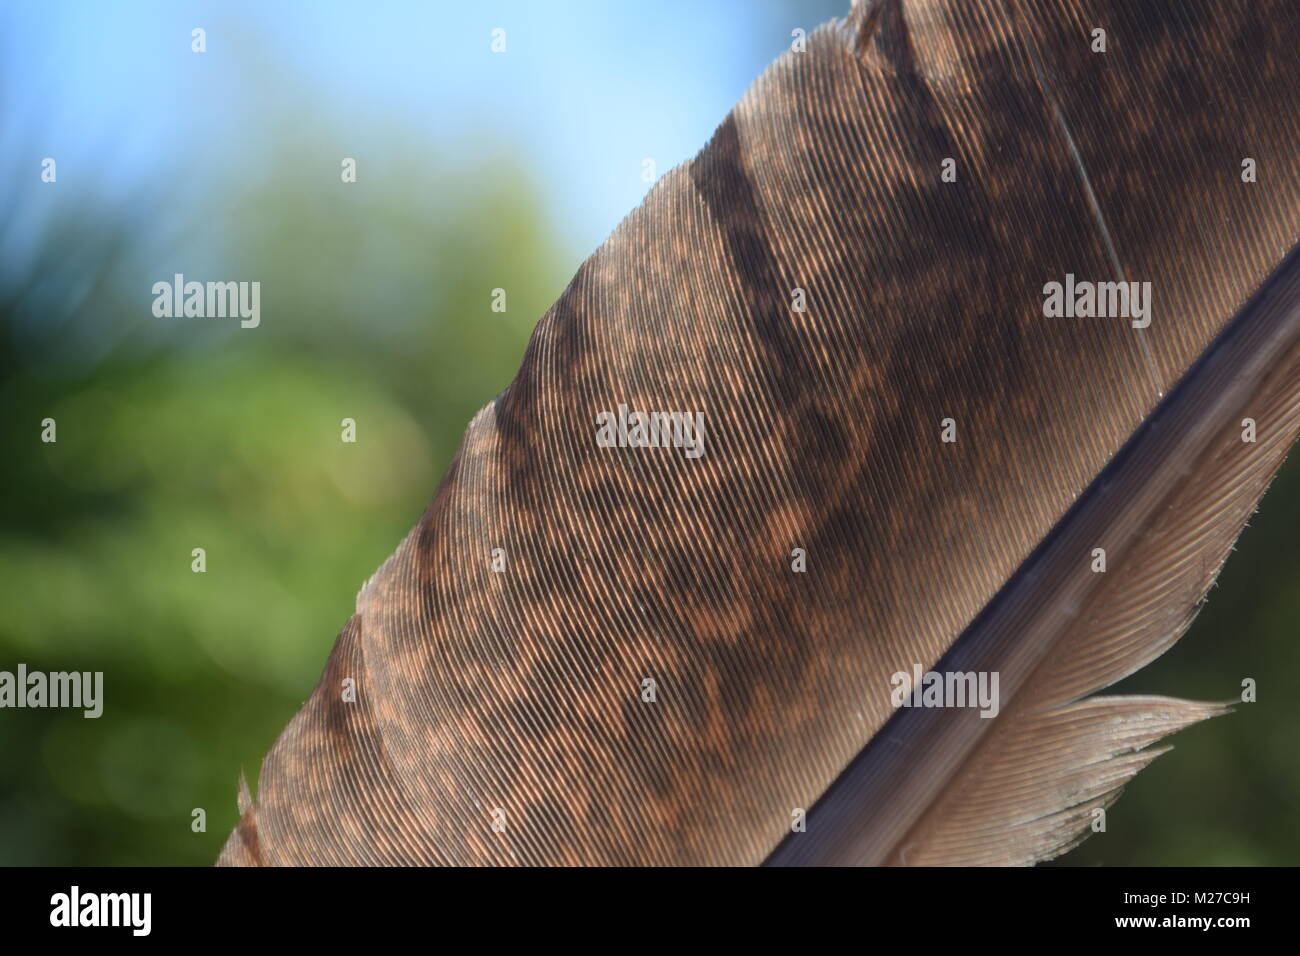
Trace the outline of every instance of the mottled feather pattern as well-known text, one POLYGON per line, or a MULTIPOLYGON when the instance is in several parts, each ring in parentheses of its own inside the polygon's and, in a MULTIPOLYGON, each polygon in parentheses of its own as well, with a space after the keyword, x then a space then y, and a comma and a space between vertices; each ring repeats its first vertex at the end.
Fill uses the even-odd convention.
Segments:
POLYGON ((361 592, 315 691, 264 761, 254 802, 226 844, 223 864, 748 864, 788 862, 1028 863, 1064 852, 1167 734, 1223 708, 1156 698, 1086 698, 1165 650, 1182 631, 1300 427, 1293 282, 1252 300, 1300 237, 1296 4, 1082 0, 882 0, 816 30, 760 77, 696 158, 669 172, 581 268, 536 328, 514 382, 475 418, 428 511, 361 592), (1008 669, 1001 715, 964 728, 959 714, 905 715, 952 745, 913 735, 896 745, 934 757, 926 777, 907 782, 929 801, 894 812, 879 794, 817 805, 865 751, 895 745, 890 675, 947 659, 1008 669), (704 412, 706 453, 692 460, 676 448, 599 447, 595 416, 618 407, 704 412), (1151 282, 1152 322, 1044 316, 1043 285, 1066 276, 1115 281, 1151 282), (1167 474, 1116 479, 1137 510, 1071 509, 1155 416, 1182 428, 1167 474), (988 608, 1011 608, 1035 571, 1033 594, 1075 612, 1017 630, 988 608), (1105 576, 1043 543, 1087 538, 1117 534, 1105 576), (1199 401, 1227 370, 1255 375, 1219 402, 1199 401), (1259 422, 1259 443, 1239 441, 1243 408, 1259 422), (811 809, 809 834, 790 834, 792 811, 811 809), (1108 52, 1090 50, 1090 29, 1105 26, 1108 52), (1242 157, 1257 161, 1259 182, 1242 182, 1242 157), (792 551, 804 549, 807 571, 792 571, 792 551), (953 420, 957 441, 941 441, 943 420, 953 420))

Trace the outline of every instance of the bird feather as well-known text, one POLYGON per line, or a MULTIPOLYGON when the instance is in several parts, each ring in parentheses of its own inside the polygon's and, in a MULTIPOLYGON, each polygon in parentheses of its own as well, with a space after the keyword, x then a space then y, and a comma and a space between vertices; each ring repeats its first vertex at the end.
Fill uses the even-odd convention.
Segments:
POLYGON ((586 263, 536 327, 514 382, 471 421, 459 452, 420 522, 363 588, 312 695, 264 760, 256 796, 221 852, 225 864, 1025 864, 1065 852, 1171 733, 1225 708, 1158 697, 1094 695, 1164 652, 1182 634, 1300 427, 1296 242, 1300 227, 1295 4, 1081 0, 869 0, 815 31, 763 73, 696 158, 669 172, 586 263), (619 408, 703 413, 704 450, 600 446, 595 416, 619 408), (892 676, 914 669, 1000 674, 1000 710, 895 707, 892 676), (1045 315, 1045 289, 1066 280, 1151 283, 1146 318, 1045 315), (1258 441, 1241 441, 1242 419, 1256 422, 1258 441))

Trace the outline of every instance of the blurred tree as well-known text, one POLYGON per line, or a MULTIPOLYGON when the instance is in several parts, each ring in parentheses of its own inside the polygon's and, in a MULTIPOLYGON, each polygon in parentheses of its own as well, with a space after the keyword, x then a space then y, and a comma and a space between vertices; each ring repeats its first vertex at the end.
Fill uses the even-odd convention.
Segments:
MULTIPOLYGON (((6 711, 0 754, 0 864, 210 864, 235 819, 235 783, 242 765, 254 782, 261 757, 310 691, 359 588, 423 511, 471 415, 510 382, 533 322, 560 290, 558 260, 523 172, 499 153, 474 171, 449 169, 425 156, 398 173, 338 187, 337 202, 322 202, 319 184, 254 182, 232 202, 182 206, 183 213, 224 239, 219 248, 176 247, 163 257, 146 255, 152 217, 97 208, 88 196, 33 243, 28 268, 0 284, 0 380, 5 456, 0 555, 0 668, 103 670, 106 708, 97 721, 68 710, 6 711), (261 326, 242 330, 236 320, 154 318, 151 285, 179 271, 200 279, 254 278, 262 283, 261 326), (57 420, 57 443, 40 442, 40 422, 57 420), (206 809, 207 833, 191 833, 192 809, 206 809), (508 289, 507 312, 491 311, 493 288, 508 289), (356 444, 340 440, 345 417, 356 421, 356 444), (190 570, 195 547, 206 549, 206 572, 190 570)), ((397 143, 396 154, 419 155, 419 148, 397 143)))

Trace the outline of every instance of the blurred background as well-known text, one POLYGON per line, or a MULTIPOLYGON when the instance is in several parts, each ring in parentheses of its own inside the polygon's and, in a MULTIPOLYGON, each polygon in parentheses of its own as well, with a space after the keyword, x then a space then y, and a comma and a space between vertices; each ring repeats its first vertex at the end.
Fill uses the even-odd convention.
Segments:
MULTIPOLYGON (((211 864, 236 818, 236 781, 242 767, 254 784, 261 759, 311 690, 358 590, 424 510, 472 414, 509 384, 533 325, 586 257, 646 192, 645 159, 660 173, 692 156, 756 75, 790 43, 791 32, 842 14, 849 2, 601 2, 219 3, 8 0, 0 8, 0 614, 0 669, 104 671, 106 712, 96 721, 67 710, 0 711, 0 864, 211 864), (243 330, 236 319, 155 319, 151 287, 173 277, 261 282, 261 327, 243 330), (340 442, 341 419, 357 420, 357 444, 340 442), (39 441, 43 418, 57 420, 57 444, 39 441), (193 548, 206 549, 207 572, 191 571, 193 548), (191 831, 192 809, 207 811, 206 832, 191 831), (341 182, 343 159, 356 160, 356 183, 341 182), (507 290, 507 312, 491 310, 494 288, 507 290), (57 181, 41 181, 44 159, 56 160, 57 181), (192 52, 194 28, 205 30, 206 53, 192 52), (491 50, 496 28, 505 31, 505 53, 491 50)), ((1110 814, 1107 828, 1060 864, 1276 864, 1300 862, 1300 705, 1300 547, 1300 460, 1287 465, 1188 637, 1123 688, 1205 699, 1236 698, 1243 676, 1259 681, 1259 702, 1177 736, 1174 754, 1142 773, 1110 814)))

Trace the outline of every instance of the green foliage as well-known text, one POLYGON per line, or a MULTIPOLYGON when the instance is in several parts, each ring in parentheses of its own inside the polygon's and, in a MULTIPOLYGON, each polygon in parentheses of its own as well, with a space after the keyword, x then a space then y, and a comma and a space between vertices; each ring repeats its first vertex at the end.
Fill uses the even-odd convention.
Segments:
POLYGON ((57 225, 40 240, 32 271, 0 290, 0 333, 6 337, 0 382, 6 459, 0 508, 0 669, 104 671, 105 710, 98 720, 67 710, 6 710, 0 742, 0 864, 210 864, 236 818, 236 780, 242 766, 254 783, 261 758, 315 684, 335 635, 352 611, 354 594, 418 519, 473 413, 509 384, 532 325, 558 293, 566 265, 557 263, 532 190, 515 168, 494 160, 476 171, 370 171, 373 184, 255 184, 227 209, 187 208, 190 219, 225 237, 227 247, 208 264, 184 249, 142 265, 134 249, 151 235, 148 219, 121 219, 80 202, 80 222, 57 225), (154 318, 151 285, 175 271, 200 279, 254 278, 262 283, 261 327, 242 330, 236 320, 154 318), (89 295, 60 251, 73 251, 97 278, 89 295), (491 312, 491 289, 508 290, 508 312, 491 312), (39 441, 46 416, 57 421, 57 443, 39 441), (207 832, 191 832, 192 809, 207 811, 207 832), (340 440, 344 418, 356 420, 356 444, 340 440), (191 570, 193 548, 206 550, 206 572, 191 570))

